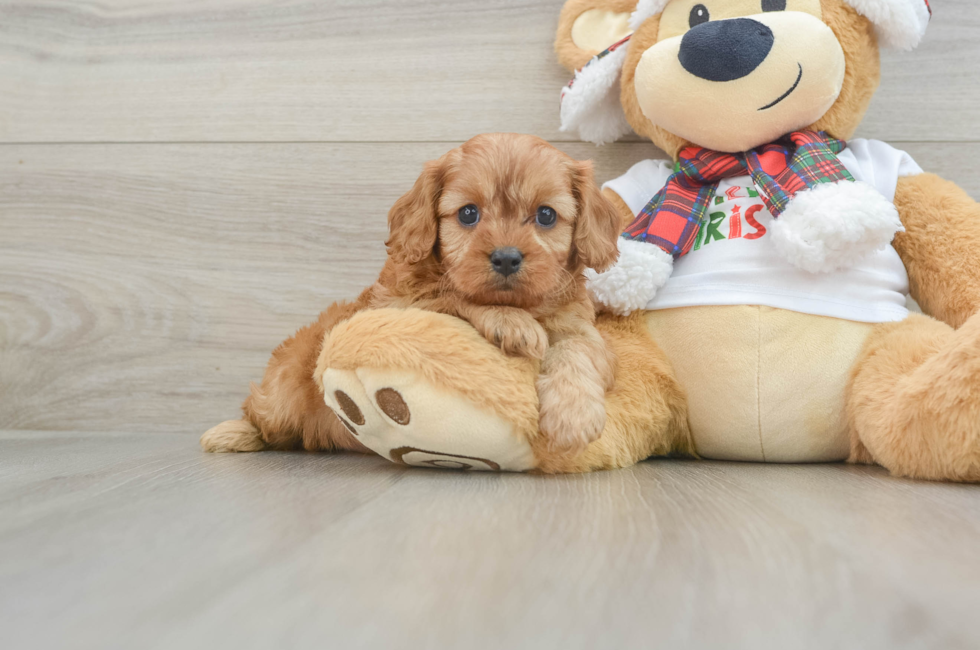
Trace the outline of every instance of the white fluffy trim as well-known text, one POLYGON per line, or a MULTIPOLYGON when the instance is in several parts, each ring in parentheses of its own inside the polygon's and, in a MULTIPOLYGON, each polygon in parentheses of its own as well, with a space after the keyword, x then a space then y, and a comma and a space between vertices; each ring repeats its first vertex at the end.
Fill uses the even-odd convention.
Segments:
POLYGON ((669 0, 639 0, 635 10, 632 14, 629 23, 632 30, 637 30, 644 21, 653 16, 660 14, 669 2, 669 0))
POLYGON ((874 252, 887 246, 898 232, 904 230, 894 205, 871 186, 862 182, 843 181, 836 183, 826 183, 796 194, 785 211, 772 223, 771 232, 772 240, 778 252, 794 265, 811 273, 830 272, 855 265, 874 252))
POLYGON ((601 274, 591 269, 586 270, 587 287, 594 300, 621 315, 627 315, 637 310, 644 309, 655 296, 658 290, 665 285, 672 272, 673 257, 658 246, 640 241, 634 241, 621 238, 618 243, 620 254, 618 261, 613 267, 601 274))
MULTIPOLYGON (((930 13, 925 0, 844 0, 874 24, 880 43, 886 47, 909 50, 917 46, 924 35, 930 19, 930 13)), ((635 32, 648 18, 662 13, 669 0, 640 0, 630 18, 630 26, 635 32)))
POLYGON ((875 25, 879 41, 885 47, 908 50, 917 46, 923 38, 930 19, 930 12, 926 0, 847 0, 845 1, 875 25))
POLYGON ((597 144, 612 142, 631 132, 620 102, 620 76, 629 44, 624 44, 603 58, 592 62, 576 73, 572 86, 562 90, 561 115, 561 132, 577 131, 582 139, 597 144))

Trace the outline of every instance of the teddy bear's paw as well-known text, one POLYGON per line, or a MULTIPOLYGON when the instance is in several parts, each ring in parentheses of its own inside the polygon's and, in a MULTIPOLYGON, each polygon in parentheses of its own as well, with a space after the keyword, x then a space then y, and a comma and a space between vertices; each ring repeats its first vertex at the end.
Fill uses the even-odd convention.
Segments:
POLYGON ((512 424, 490 413, 484 412, 461 396, 435 386, 416 373, 403 370, 385 370, 359 367, 355 371, 327 369, 322 378, 326 404, 334 410, 358 441, 376 453, 396 463, 424 467, 486 471, 528 471, 536 466, 535 456, 527 440, 516 434, 512 424))
POLYGON ((589 444, 599 439, 606 422, 604 391, 602 387, 583 385, 564 377, 554 377, 542 374, 537 381, 540 403, 539 429, 546 439, 549 452, 562 457, 570 457, 582 452, 589 444))
POLYGON ((904 230, 895 206, 870 185, 862 182, 823 183, 809 190, 798 193, 783 213, 773 221, 771 232, 772 242, 782 257, 799 268, 814 273, 827 273, 854 266, 875 252, 889 245, 897 233, 904 230))
MULTIPOLYGON (((386 436, 391 426, 389 422, 373 404, 362 383, 353 371, 327 369, 322 378, 325 403, 337 416, 340 421, 357 440, 374 451, 378 450, 368 442, 386 436)), ((410 418, 411 414, 406 405, 403 417, 410 418)))
POLYGON ((246 420, 231 420, 222 423, 212 428, 203 434, 199 443, 205 452, 212 453, 256 452, 264 450, 267 446, 262 438, 259 430, 251 423, 246 420))

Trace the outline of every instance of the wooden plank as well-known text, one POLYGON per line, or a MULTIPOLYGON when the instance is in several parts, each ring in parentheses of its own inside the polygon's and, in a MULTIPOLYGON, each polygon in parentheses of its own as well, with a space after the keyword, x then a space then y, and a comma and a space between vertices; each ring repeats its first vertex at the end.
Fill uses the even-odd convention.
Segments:
MULTIPOLYGON (((352 298, 374 278, 384 259, 385 216, 391 203, 412 184, 424 161, 441 155, 450 144, 285 144, 277 145, 0 145, 0 324, 0 426, 10 429, 200 431, 235 415, 250 380, 258 380, 272 348, 334 300, 352 298)), ((980 196, 980 180, 971 173, 978 145, 915 145, 907 147, 924 165, 964 182, 974 196, 980 196)), ((600 179, 615 177, 637 160, 657 154, 649 145, 634 143, 598 148, 583 144, 562 145, 576 158, 595 157, 600 179)))
MULTIPOLYGON (((454 141, 491 131, 529 132, 554 140, 575 139, 558 131, 557 96, 569 76, 557 63, 551 49, 560 4, 552 0, 427 0, 409 3, 398 0, 328 0, 314 3, 291 0, 156 0, 134 3, 129 0, 0 0, 0 142, 332 141, 454 141)), ((930 35, 917 53, 886 53, 882 88, 861 132, 883 140, 947 141, 980 140, 976 107, 980 101, 980 45, 974 36, 980 28, 980 5, 970 0, 947 0, 937 4, 930 35)))
POLYGON ((980 560, 975 552, 980 510, 976 487, 891 480, 878 468, 808 467, 668 461, 649 462, 628 470, 569 477, 497 476, 401 468, 375 457, 286 454, 213 456, 200 453, 193 436, 76 434, 0 433, 0 643, 1 647, 116 648, 313 647, 622 648, 677 647, 700 648, 976 648, 980 635, 973 622, 980 599, 980 560))
MULTIPOLYGON (((353 298, 374 279, 384 260, 385 218, 390 204, 412 185, 425 160, 439 157, 451 145, 156 145, 0 146, 0 327, 0 427, 20 429, 159 430, 202 430, 235 414, 251 380, 258 380, 272 348, 334 300, 353 298)), ((578 157, 596 156, 603 177, 613 176, 653 148, 646 145, 599 149, 580 144, 568 147, 578 157)))

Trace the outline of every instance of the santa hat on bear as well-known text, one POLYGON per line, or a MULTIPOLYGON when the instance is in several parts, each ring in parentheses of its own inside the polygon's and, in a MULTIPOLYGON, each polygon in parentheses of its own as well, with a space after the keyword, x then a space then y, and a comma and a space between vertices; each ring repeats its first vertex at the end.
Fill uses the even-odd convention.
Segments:
MULTIPOLYGON (((619 80, 629 43, 629 36, 593 59, 575 74, 575 78, 561 93, 561 131, 577 131, 584 140, 600 144, 617 140, 631 131, 619 102, 619 80)), ((844 0, 853 8, 871 21, 875 28, 879 42, 884 47, 906 50, 914 49, 923 38, 931 16, 930 0, 844 0)), ((670 0, 640 0, 630 19, 630 28, 636 31, 645 20, 662 12, 670 0)))
MULTIPOLYGON (((844 0, 874 24, 881 45, 890 48, 910 50, 917 46, 923 37, 931 15, 931 10, 928 0, 844 0)), ((661 13, 670 0, 640 0, 630 20, 630 26, 634 31, 647 19, 661 13)))

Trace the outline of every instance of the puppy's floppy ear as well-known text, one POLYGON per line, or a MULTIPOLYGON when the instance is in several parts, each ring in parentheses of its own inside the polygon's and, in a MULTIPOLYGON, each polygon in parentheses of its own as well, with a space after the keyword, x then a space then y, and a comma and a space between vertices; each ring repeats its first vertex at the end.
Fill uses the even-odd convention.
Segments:
POLYGON ((433 251, 436 243, 438 231, 438 218, 437 207, 442 188, 445 156, 439 160, 426 163, 423 171, 411 190, 395 202, 388 215, 389 237, 386 243, 390 257, 398 263, 416 264, 429 256, 433 251))
POLYGON ((559 60, 569 71, 577 70, 586 64, 591 58, 630 34, 629 19, 637 4, 637 0, 568 0, 561 11, 555 45, 559 60))
POLYGON ((618 260, 618 240, 621 233, 621 217, 613 204, 603 196, 595 182, 592 161, 575 162, 572 174, 573 190, 579 205, 579 214, 575 225, 574 244, 580 259, 589 267, 599 272, 605 271, 618 260))

